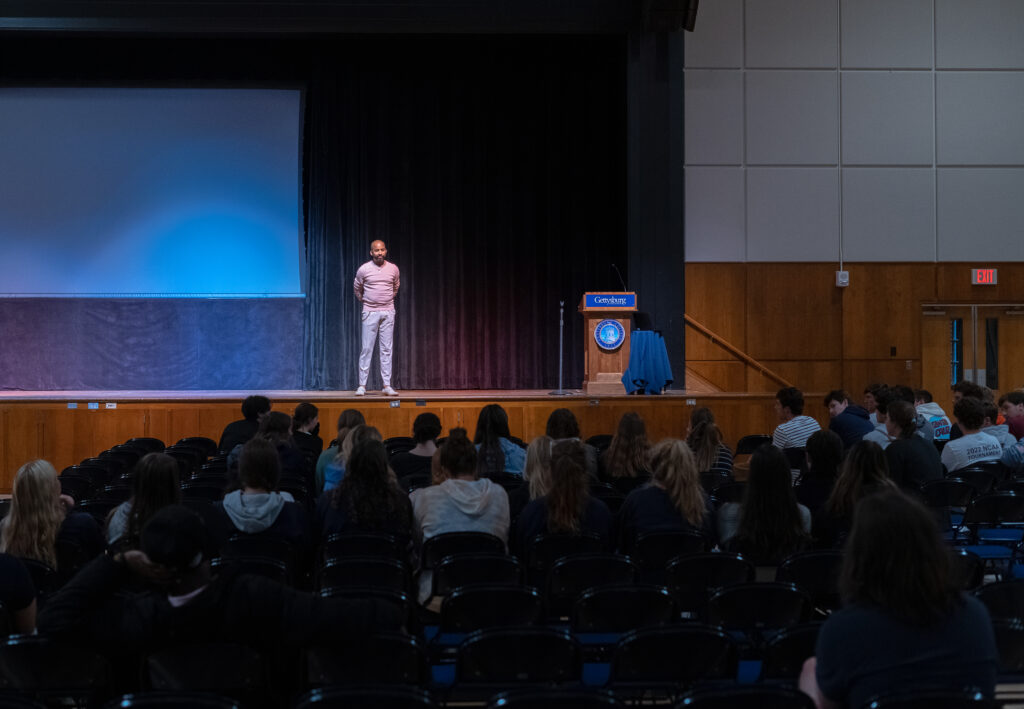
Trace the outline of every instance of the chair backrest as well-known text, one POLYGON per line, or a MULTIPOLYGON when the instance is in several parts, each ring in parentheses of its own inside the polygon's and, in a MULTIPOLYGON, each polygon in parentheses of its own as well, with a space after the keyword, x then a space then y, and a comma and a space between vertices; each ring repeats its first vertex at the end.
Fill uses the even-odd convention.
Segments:
POLYGON ((984 582, 985 569, 983 560, 975 553, 965 549, 950 548, 949 552, 951 557, 951 576, 961 590, 972 591, 981 587, 984 582))
POLYGON ((446 596, 457 588, 474 585, 520 585, 523 579, 523 571, 518 559, 509 555, 489 553, 472 553, 468 554, 457 554, 446 557, 437 564, 432 575, 432 596, 446 596))
POLYGON ((420 642, 413 636, 397 632, 379 632, 360 638, 358 643, 349 642, 349 638, 338 638, 336 645, 312 647, 306 651, 306 684, 311 687, 339 684, 368 683, 423 685, 430 679, 426 653, 420 642))
POLYGON ((147 452, 159 452, 165 449, 166 446, 162 440, 152 437, 134 437, 126 441, 126 445, 132 445, 147 450, 147 452))
POLYGON ((546 575, 548 570, 556 561, 567 556, 586 553, 600 553, 605 551, 605 545, 596 534, 583 534, 575 535, 555 533, 543 533, 534 537, 527 545, 526 556, 529 582, 542 588, 546 587, 546 575))
POLYGON ((799 677, 805 660, 815 654, 817 640, 821 625, 820 621, 798 624, 782 630, 767 641, 763 651, 762 671, 766 679, 795 679, 799 677))
POLYGON ((994 618, 992 622, 999 659, 999 672, 1006 674, 1018 674, 1024 671, 1024 622, 1020 619, 1010 619, 994 618))
POLYGON ((212 502, 217 502, 223 499, 224 495, 224 485, 214 485, 197 481, 191 480, 184 483, 180 486, 182 499, 199 499, 208 500, 212 502))
POLYGON ((572 682, 580 679, 582 666, 580 645, 567 631, 538 626, 479 630, 469 635, 459 646, 457 664, 457 682, 494 684, 507 686, 512 685, 558 683, 572 682))
POLYGON ((625 683, 638 683, 642 684, 665 683, 684 685, 700 680, 732 679, 736 676, 739 654, 736 642, 720 629, 698 623, 689 623, 680 625, 646 628, 631 631, 620 638, 614 650, 611 662, 609 682, 612 687, 625 683))
POLYGON ((710 497, 713 505, 717 508, 726 503, 742 503, 744 497, 746 492, 746 482, 736 481, 732 481, 720 485, 713 490, 710 497))
POLYGON ((399 453, 411 451, 417 444, 412 437, 404 436, 395 436, 384 440, 384 445, 389 458, 394 456, 399 453))
POLYGON ((966 510, 963 519, 963 524, 972 527, 986 526, 997 527, 1007 523, 1015 523, 1024 522, 1024 495, 1018 495, 1012 492, 996 492, 998 493, 981 494, 973 500, 966 510))
POLYGON ((647 582, 663 584, 667 581, 665 573, 669 562, 678 557, 709 551, 709 539, 699 532, 690 530, 660 531, 645 532, 638 535, 628 553, 640 568, 642 578, 647 582))
POLYGON ((811 550, 796 553, 783 560, 776 570, 775 580, 794 584, 809 596, 815 608, 825 611, 837 610, 841 605, 839 591, 839 577, 843 556, 840 550, 811 550))
POLYGON ((703 471, 699 473, 702 489, 709 495, 718 487, 732 481, 731 475, 722 471, 712 470, 710 471, 703 471))
POLYGON ((809 696, 796 688, 770 685, 736 685, 731 687, 697 690, 689 693, 676 705, 676 709, 813 709, 815 705, 809 696))
POLYGON ((11 504, 10 498, 5 499, 0 499, 0 520, 6 517, 10 510, 11 504))
POLYGON ((987 494, 994 488, 997 481, 997 474, 990 469, 978 466, 971 466, 950 472, 947 477, 957 478, 969 483, 975 488, 978 494, 987 494))
POLYGON ((626 706, 612 694, 604 690, 577 688, 532 688, 499 693, 492 697, 486 708, 491 709, 609 709, 626 706))
POLYGON ((106 686, 109 675, 109 664, 103 656, 89 648, 67 642, 54 642, 45 636, 35 635, 16 635, 0 641, 0 686, 7 690, 26 690, 37 695, 63 696, 85 698, 99 688, 106 686))
POLYGON ((404 592, 409 588, 409 574, 402 562, 396 559, 380 557, 338 557, 327 560, 320 568, 318 574, 318 584, 320 588, 347 586, 354 586, 389 589, 404 592))
POLYGON ((295 550, 289 542, 280 538, 265 536, 261 534, 233 534, 220 550, 220 555, 225 558, 242 557, 265 557, 280 560, 291 570, 295 564, 295 550))
POLYGON ((898 692, 873 698, 865 705, 865 709, 965 709, 969 708, 984 709, 996 709, 1003 705, 984 696, 980 691, 972 690, 933 690, 902 693, 898 692))
POLYGON ((671 596, 665 588, 660 586, 642 584, 626 586, 607 586, 589 589, 581 594, 573 605, 570 624, 574 632, 607 633, 624 632, 646 627, 662 625, 672 622, 675 614, 675 607, 671 596))
POLYGON ((358 707, 368 709, 433 709, 438 706, 431 698, 430 694, 424 689, 391 685, 356 685, 327 687, 312 690, 302 696, 292 705, 293 709, 346 709, 350 707, 358 707))
POLYGON ((319 592, 320 596, 326 598, 340 598, 356 600, 372 600, 391 605, 405 621, 405 627, 411 628, 416 626, 416 619, 415 615, 416 605, 407 593, 378 587, 341 586, 343 587, 324 587, 319 592))
POLYGON ((226 569, 237 569, 238 573, 251 574, 261 576, 288 585, 292 583, 291 573, 286 564, 278 559, 260 556, 235 556, 230 558, 218 557, 211 560, 211 569, 216 572, 226 569))
POLYGON ((548 614, 561 617, 568 615, 576 598, 585 591, 591 588, 635 583, 639 572, 635 563, 627 556, 616 554, 597 553, 570 555, 557 560, 547 572, 547 592, 548 614))
POLYGON ((669 563, 666 570, 666 584, 676 603, 678 609, 691 615, 702 618, 706 617, 708 599, 723 587, 744 583, 752 583, 755 579, 755 566, 738 553, 714 552, 706 552, 676 558, 669 563))
POLYGON ((95 486, 92 479, 83 475, 70 472, 65 472, 59 478, 62 493, 71 497, 77 502, 84 500, 93 492, 95 486))
MULTIPOLYGON (((242 709, 242 705, 237 699, 204 692, 174 691, 150 691, 123 695, 112 700, 104 705, 104 709, 179 709, 183 707, 198 709, 242 709)), ((0 709, 7 709, 6 705, 0 703, 0 709)))
POLYGON ((267 669, 260 653, 248 646, 234 643, 215 643, 211 642, 170 646, 149 654, 145 661, 145 682, 148 687, 160 690, 197 690, 229 693, 235 695, 258 691, 266 687, 267 669))
POLYGON ((94 499, 81 500, 75 507, 75 511, 89 513, 97 522, 102 527, 111 511, 120 504, 120 501, 113 499, 94 499))
POLYGON ((382 532, 344 532, 330 535, 325 541, 321 548, 321 558, 325 560, 340 557, 364 556, 400 559, 404 558, 404 541, 400 541, 395 535, 382 532))
POLYGON ((762 434, 752 434, 741 437, 736 446, 736 455, 751 454, 761 446, 766 444, 770 444, 772 440, 770 435, 762 434))
POLYGON ((725 587, 710 598, 708 608, 708 618, 711 623, 750 634, 767 630, 776 630, 791 626, 809 619, 812 608, 810 598, 793 584, 774 582, 749 583, 725 587))
POLYGON ((204 459, 217 453, 217 442, 207 437, 197 436, 181 438, 173 447, 176 448, 192 448, 201 451, 204 459))
POLYGON ((976 488, 970 483, 956 476, 944 478, 925 482, 921 487, 921 493, 924 501, 929 507, 944 508, 961 508, 966 507, 977 492, 976 488))
POLYGON ((453 554, 468 553, 493 553, 504 554, 506 550, 504 542, 497 536, 482 532, 450 532, 437 535, 426 540, 422 546, 421 564, 424 569, 433 569, 444 558, 453 554))
POLYGON ((34 559, 21 557, 20 560, 30 575, 36 590, 39 594, 47 594, 55 592, 60 586, 60 579, 56 569, 42 561, 34 559))
POLYGON ((456 589, 446 596, 441 606, 441 629, 445 632, 469 632, 485 628, 535 625, 543 620, 543 601, 537 590, 531 587, 507 585, 475 585, 456 589))
POLYGON ((585 443, 595 448, 599 454, 605 451, 610 445, 614 435, 608 434, 597 434, 586 439, 585 443))
POLYGON ((1024 618, 1024 579, 1011 579, 982 585, 975 593, 978 599, 987 607, 992 618, 1010 620, 1024 618))

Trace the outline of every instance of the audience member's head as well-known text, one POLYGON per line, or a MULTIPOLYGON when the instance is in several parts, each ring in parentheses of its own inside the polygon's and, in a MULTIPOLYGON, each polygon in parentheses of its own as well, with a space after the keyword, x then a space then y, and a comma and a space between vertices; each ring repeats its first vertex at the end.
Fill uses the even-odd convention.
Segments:
POLYGON ((890 404, 896 400, 892 390, 887 387, 883 387, 875 391, 874 396, 875 412, 878 423, 885 423, 888 415, 888 408, 890 404))
POLYGON ((697 463, 689 446, 684 442, 677 439, 664 439, 652 447, 650 464, 654 484, 664 489, 675 506, 690 525, 700 528, 703 523, 706 511, 706 506, 697 463))
POLYGON ((915 401, 915 406, 929 403, 933 403, 933 396, 930 391, 923 389, 914 389, 915 401))
POLYGON ((375 427, 363 424, 354 426, 348 433, 341 445, 338 457, 343 462, 347 462, 353 449, 362 441, 371 439, 383 442, 383 438, 379 430, 375 427))
POLYGON ((319 429, 319 410, 314 404, 307 402, 302 402, 296 406, 292 419, 292 434, 299 432, 316 434, 319 429))
POLYGON ((953 413, 959 424, 961 429, 965 433, 974 433, 981 429, 984 423, 984 412, 982 401, 978 398, 971 396, 964 396, 955 402, 953 413))
POLYGON ((242 414, 245 419, 251 421, 258 421, 267 413, 271 410, 271 402, 267 397, 259 395, 251 395, 244 400, 241 407, 242 414))
POLYGON ((840 589, 845 605, 856 604, 875 607, 888 612, 895 618, 905 619, 916 625, 928 625, 945 617, 952 609, 959 595, 951 577, 948 549, 942 541, 932 513, 921 504, 895 489, 889 489, 867 497, 856 505, 852 529, 847 541, 840 576, 840 589))
POLYGON ((552 439, 545 435, 541 435, 533 439, 528 446, 523 476, 529 486, 530 500, 537 499, 547 494, 550 488, 552 439))
POLYGON ((155 452, 145 455, 134 467, 134 474, 132 480, 131 512, 124 540, 130 547, 137 547, 142 529, 149 520, 162 508, 180 502, 179 469, 178 461, 165 453, 155 452))
POLYGON ((580 438, 580 429, 578 421, 572 411, 566 408, 558 408, 551 413, 547 421, 545 434, 556 441, 564 439, 575 438, 580 438))
POLYGON ((336 428, 337 434, 333 443, 337 446, 341 446, 350 431, 356 426, 366 424, 365 418, 361 412, 355 409, 344 409, 338 418, 336 428))
POLYGON ((895 385, 888 390, 891 396, 890 401, 896 401, 897 400, 904 401, 913 405, 915 404, 916 397, 913 389, 904 385, 895 385))
POLYGON ((965 380, 961 380, 950 387, 953 395, 954 404, 964 397, 972 397, 980 400, 984 398, 984 393, 981 386, 965 380))
POLYGON ((511 438, 507 415, 504 409, 498 404, 491 404, 484 407, 479 414, 473 443, 480 446, 478 454, 478 473, 482 475, 501 474, 505 469, 505 455, 501 447, 500 438, 511 438))
POLYGON ((786 421, 803 414, 804 406, 804 400, 802 392, 798 389, 794 387, 787 387, 779 390, 776 395, 777 404, 776 405, 777 411, 781 420, 786 421))
POLYGON ((422 413, 415 418, 413 425, 413 439, 416 444, 425 443, 429 441, 435 442, 442 430, 441 422, 438 416, 432 413, 422 413))
POLYGON ((905 439, 911 438, 916 432, 917 427, 916 422, 917 414, 915 406, 902 400, 892 402, 887 405, 886 424, 888 434, 893 437, 905 439))
MULTIPOLYGON (((826 512, 836 520, 851 520, 856 503, 865 496, 886 487, 896 487, 889 477, 888 465, 884 452, 878 444, 871 441, 861 441, 854 444, 850 449, 840 468, 840 474, 831 494, 825 505, 826 512)), ((890 410, 895 405, 891 403, 890 410)))
POLYGON ((825 396, 823 404, 828 408, 830 417, 834 418, 842 413, 849 405, 849 401, 847 393, 841 389, 829 391, 825 396))
POLYGON ((750 460, 750 471, 746 490, 741 507, 739 525, 736 536, 730 542, 731 548, 751 556, 755 563, 775 563, 805 546, 808 539, 793 488, 789 462, 782 451, 770 445, 763 445, 755 451, 750 460))
POLYGON ((258 433, 257 436, 270 441, 276 445, 289 443, 291 434, 291 417, 282 412, 271 411, 264 416, 260 421, 258 433))
POLYGON ((276 490, 280 478, 281 466, 277 449, 273 442, 268 439, 257 437, 243 445, 239 458, 239 476, 242 487, 252 490, 270 492, 276 490))
POLYGON ((462 428, 455 428, 450 430, 449 434, 440 448, 439 462, 443 476, 447 479, 455 478, 470 479, 477 479, 477 453, 475 445, 468 437, 466 429, 462 428))
POLYGON ((349 458, 345 474, 338 488, 331 492, 331 503, 336 509, 343 503, 348 505, 352 523, 362 529, 373 530, 391 528, 395 522, 401 523, 404 511, 400 499, 403 493, 398 488, 389 464, 386 449, 381 441, 369 438, 363 440, 354 447, 349 458))
POLYGON ((874 413, 876 405, 876 393, 882 389, 887 388, 885 384, 880 382, 873 382, 864 387, 862 402, 863 406, 868 413, 874 413))
POLYGON ((807 476, 831 483, 837 479, 839 467, 842 461, 844 450, 842 440, 835 432, 828 430, 819 430, 811 435, 807 440, 805 446, 805 453, 808 465, 807 476))
POLYGON ((630 412, 623 415, 620 419, 617 431, 604 455, 605 466, 608 474, 612 477, 635 478, 647 472, 650 448, 643 419, 636 412, 630 412))
POLYGON ((38 459, 24 464, 17 471, 13 484, 10 509, 7 515, 0 523, 0 550, 15 556, 42 561, 56 568, 56 538, 66 513, 60 498, 61 490, 56 471, 49 461, 38 459))
POLYGON ((558 441, 553 447, 551 461, 551 485, 547 496, 548 532, 576 534, 581 530, 581 518, 589 492, 586 465, 586 458, 582 443, 571 439, 558 441))
POLYGON ((202 518, 197 512, 181 505, 169 505, 156 512, 142 529, 140 541, 141 549, 152 563, 162 566, 172 572, 168 591, 179 596, 195 590, 209 581, 209 560, 213 552, 212 539, 202 518))
POLYGON ((1002 413, 1007 419, 1014 418, 1024 415, 1024 391, 1016 390, 1004 393, 998 400, 998 405, 1002 413))
POLYGON ((999 414, 999 410, 997 406, 993 401, 983 400, 982 402, 983 418, 983 428, 985 428, 996 425, 999 414))
POLYGON ((697 407, 691 413, 688 433, 686 442, 695 455, 696 464, 699 471, 706 471, 711 469, 717 460, 719 447, 722 443, 722 433, 715 423, 712 411, 707 407, 697 407))

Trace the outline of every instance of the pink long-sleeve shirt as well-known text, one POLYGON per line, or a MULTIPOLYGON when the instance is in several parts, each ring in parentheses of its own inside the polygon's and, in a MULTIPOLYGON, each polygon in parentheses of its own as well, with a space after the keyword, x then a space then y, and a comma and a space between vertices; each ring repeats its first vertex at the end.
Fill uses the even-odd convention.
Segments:
POLYGON ((398 267, 390 262, 386 261, 379 267, 371 260, 363 264, 357 271, 354 281, 354 291, 356 298, 362 302, 364 311, 389 311, 394 310, 394 299, 397 294, 400 284, 400 275, 398 267))

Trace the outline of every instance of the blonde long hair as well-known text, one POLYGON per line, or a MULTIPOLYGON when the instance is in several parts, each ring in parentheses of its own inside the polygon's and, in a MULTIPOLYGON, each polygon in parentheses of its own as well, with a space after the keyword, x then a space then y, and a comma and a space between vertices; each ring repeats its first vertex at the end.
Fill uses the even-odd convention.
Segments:
POLYGON ((661 441, 652 448, 651 455, 652 480, 665 490, 669 497, 685 519, 694 527, 702 527, 706 512, 706 505, 694 454, 684 441, 670 438, 661 441))
POLYGON ((0 536, 0 550, 16 556, 39 560, 56 568, 56 539, 66 513, 60 498, 60 487, 55 468, 48 461, 37 459, 24 464, 17 472, 14 480, 10 511, 3 521, 0 536))
POLYGON ((525 467, 523 475, 528 484, 529 496, 532 501, 548 494, 551 486, 551 455, 553 440, 545 435, 534 438, 530 443, 527 450, 525 467))

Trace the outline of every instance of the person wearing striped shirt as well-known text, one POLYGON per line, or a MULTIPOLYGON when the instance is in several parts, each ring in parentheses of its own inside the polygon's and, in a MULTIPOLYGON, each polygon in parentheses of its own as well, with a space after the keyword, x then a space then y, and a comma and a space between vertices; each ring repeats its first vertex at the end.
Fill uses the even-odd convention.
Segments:
POLYGON ((780 425, 773 431, 772 444, 779 449, 794 448, 804 448, 807 440, 812 434, 820 430, 820 426, 816 420, 803 414, 804 400, 802 392, 794 387, 788 387, 779 390, 776 396, 775 411, 780 421, 780 425))

